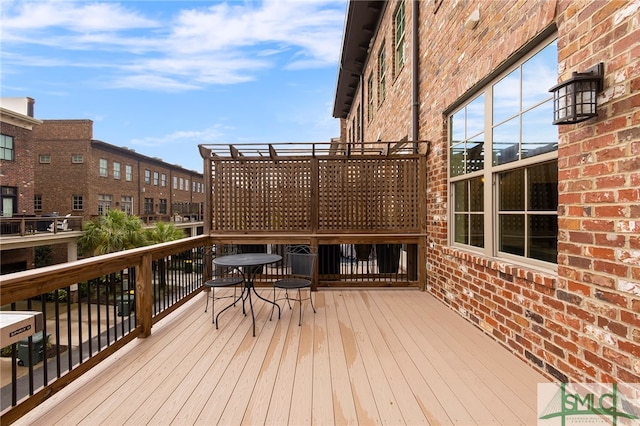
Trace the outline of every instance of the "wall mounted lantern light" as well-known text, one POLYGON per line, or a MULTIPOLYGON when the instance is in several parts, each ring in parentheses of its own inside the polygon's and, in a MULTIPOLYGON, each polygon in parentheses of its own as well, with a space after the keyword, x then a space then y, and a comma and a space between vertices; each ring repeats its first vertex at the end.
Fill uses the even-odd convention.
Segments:
POLYGON ((573 124, 581 122, 597 116, 597 94, 602 91, 604 79, 604 63, 600 63, 582 73, 574 72, 569 80, 562 82, 548 90, 553 93, 554 119, 552 124, 556 125, 567 124, 573 124))

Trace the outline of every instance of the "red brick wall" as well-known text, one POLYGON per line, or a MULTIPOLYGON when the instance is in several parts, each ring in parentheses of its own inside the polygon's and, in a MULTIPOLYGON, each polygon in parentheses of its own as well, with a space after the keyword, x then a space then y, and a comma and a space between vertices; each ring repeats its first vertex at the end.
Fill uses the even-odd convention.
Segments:
POLYGON ((76 216, 82 216, 89 217, 87 199, 89 192, 89 170, 90 152, 88 142, 92 137, 93 124, 91 120, 45 120, 34 132, 34 154, 32 159, 35 169, 36 192, 42 196, 42 204, 43 208, 40 214, 49 214, 56 212, 63 216, 70 213, 76 216), (72 211, 72 198, 74 194, 84 195, 85 211, 72 211), (71 163, 73 154, 81 154, 84 158, 84 163, 76 164, 71 163), (51 155, 51 160, 50 164, 40 164, 39 155, 51 155))
POLYGON ((606 381, 640 382, 640 159, 640 25, 640 4, 636 2, 609 2, 577 3, 565 1, 558 4, 560 80, 568 78, 572 71, 585 69, 600 61, 605 63, 604 91, 599 97, 598 118, 574 126, 560 126, 559 169, 559 233, 558 284, 556 293, 569 295, 561 307, 568 317, 575 321, 577 339, 585 343, 576 351, 567 350, 556 362, 564 365, 570 376, 606 381))
POLYGON ((34 192, 34 170, 33 165, 24 159, 30 159, 33 152, 32 131, 18 126, 2 122, 0 126, 1 133, 8 136, 13 136, 14 140, 14 161, 9 161, 1 160, 0 164, 2 177, 1 182, 3 186, 12 186, 16 187, 18 191, 17 202, 17 214, 34 214, 33 206, 34 192))
MULTIPOLYGON (((420 2, 420 82, 420 139, 431 141, 428 157, 427 201, 428 217, 427 289, 432 294, 552 380, 640 382, 640 130, 640 2, 547 0, 489 1, 476 0, 465 2, 420 2), (515 263, 474 254, 448 245, 448 156, 446 111, 505 63, 521 54, 522 48, 555 24, 557 28, 560 81, 601 61, 605 63, 605 88, 600 96, 599 117, 577 125, 559 127, 559 202, 558 273, 541 271, 515 263), (477 7, 481 18, 475 30, 464 29, 464 23, 477 7)), ((367 123, 365 110, 365 140, 375 140, 379 132, 384 140, 398 140, 410 133, 410 55, 412 2, 407 1, 407 63, 396 81, 387 80, 387 97, 372 123, 367 123)), ((390 42, 395 0, 387 6, 365 69, 365 79, 376 65, 378 48, 383 37, 390 42)), ((357 93, 347 124, 351 125, 360 97, 357 93)), ((386 55, 391 62, 391 48, 386 55)))
POLYGON ((172 202, 189 202, 200 203, 204 202, 204 192, 192 193, 192 181, 203 183, 203 175, 172 166, 162 161, 140 155, 130 150, 93 140, 93 124, 91 120, 45 120, 34 136, 34 153, 35 179, 37 183, 37 192, 43 196, 43 214, 57 211, 61 216, 71 213, 75 216, 83 216, 86 221, 98 216, 98 199, 100 194, 112 195, 112 208, 119 208, 123 196, 133 196, 133 215, 144 216, 144 198, 154 198, 154 212, 159 211, 155 206, 162 199, 167 199, 167 220, 170 216, 172 202), (189 180, 189 188, 174 191, 172 184, 174 175, 189 180), (72 211, 72 196, 75 194, 83 196, 83 211, 72 211), (164 172, 167 176, 167 187, 153 185, 153 172, 158 172, 159 180, 164 172), (108 166, 108 177, 101 177, 99 171, 100 159, 106 159, 108 166), (51 154, 51 164, 39 164, 39 154, 51 154), (83 164, 72 164, 72 154, 82 154, 84 158, 83 164), (120 162, 120 179, 114 179, 113 162, 120 162), (144 169, 149 169, 151 173, 151 184, 144 184, 144 169), (132 180, 128 182, 125 178, 127 164, 132 167, 132 180))
MULTIPOLYGON (((14 161, 0 160, 0 181, 3 186, 16 187, 18 192, 17 197, 16 214, 34 214, 34 166, 29 160, 33 154, 32 130, 4 122, 0 122, 0 131, 3 135, 12 136, 14 140, 14 161)), ((0 258, 2 273, 13 272, 13 268, 23 264, 28 268, 33 267, 34 255, 34 249, 4 250, 0 258)))

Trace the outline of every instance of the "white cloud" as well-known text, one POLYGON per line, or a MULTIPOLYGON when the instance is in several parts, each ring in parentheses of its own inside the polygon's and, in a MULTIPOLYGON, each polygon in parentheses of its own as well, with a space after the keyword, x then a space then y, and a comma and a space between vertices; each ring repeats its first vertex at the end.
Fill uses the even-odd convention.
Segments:
POLYGON ((109 85, 115 88, 133 88, 151 90, 159 90, 167 92, 177 92, 187 90, 193 90, 199 87, 195 85, 181 82, 175 79, 156 75, 137 74, 114 79, 109 85))
POLYGON ((203 130, 197 130, 177 131, 169 134, 158 136, 133 139, 129 142, 134 146, 149 147, 155 147, 179 144, 194 146, 198 144, 207 143, 213 143, 219 141, 230 128, 222 124, 218 124, 203 130))
POLYGON ((148 28, 157 27, 161 24, 143 16, 137 12, 118 3, 110 2, 97 3, 63 1, 59 0, 52 0, 48 1, 2 1, 3 13, 2 24, 7 34, 19 30, 42 30, 48 28, 64 28, 69 31, 79 33, 89 31, 113 31, 132 28, 148 28))
POLYGON ((345 1, 316 1, 268 0, 263 2, 228 2, 211 5, 207 2, 190 3, 191 9, 176 10, 170 18, 159 13, 169 11, 161 4, 180 5, 180 2, 132 2, 14 1, 3 1, 0 36, 3 40, 2 55, 4 65, 13 65, 19 51, 26 60, 20 66, 45 67, 93 67, 100 81, 111 81, 112 86, 169 91, 190 90, 214 84, 232 84, 253 80, 257 71, 278 65, 291 70, 332 66, 338 62, 345 1), (154 3, 159 4, 158 11, 151 16, 154 3), (80 56, 83 64, 77 63, 80 56))

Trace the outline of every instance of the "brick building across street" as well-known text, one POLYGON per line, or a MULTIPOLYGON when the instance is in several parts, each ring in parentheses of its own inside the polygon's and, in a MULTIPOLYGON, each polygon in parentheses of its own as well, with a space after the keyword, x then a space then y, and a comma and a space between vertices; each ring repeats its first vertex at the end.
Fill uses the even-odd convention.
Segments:
POLYGON ((89 120, 43 120, 42 124, 33 133, 35 152, 35 196, 36 213, 50 213, 54 211, 61 215, 69 214, 82 216, 87 220, 97 217, 109 209, 119 209, 138 216, 146 221, 155 220, 167 221, 173 218, 192 220, 201 220, 204 190, 202 173, 192 171, 167 163, 160 159, 142 155, 127 147, 120 147, 93 139, 93 122, 89 120))
MULTIPOLYGON (((68 221, 68 230, 80 231, 80 223, 94 219, 111 209, 118 209, 137 216, 147 223, 158 221, 201 221, 203 217, 204 181, 202 173, 140 154, 129 148, 116 146, 93 138, 93 122, 89 120, 40 120, 33 118, 34 100, 30 98, 2 98, 2 195, 3 217, 35 216, 71 216, 75 219, 68 221)), ((2 251, 2 274, 32 268, 34 263, 34 252, 32 248, 2 251)), ((67 261, 65 243, 58 249, 54 247, 54 263, 67 261)), ((193 155, 198 155, 196 147, 193 155)))

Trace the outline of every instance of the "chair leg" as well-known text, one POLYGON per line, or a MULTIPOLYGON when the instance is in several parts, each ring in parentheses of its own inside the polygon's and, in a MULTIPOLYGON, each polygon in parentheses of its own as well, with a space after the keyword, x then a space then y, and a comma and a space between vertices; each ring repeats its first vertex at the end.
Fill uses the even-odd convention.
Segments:
POLYGON ((212 323, 216 322, 215 321, 215 292, 214 287, 211 288, 212 306, 212 323))
POLYGON ((272 305, 272 309, 270 317, 270 322, 272 319, 272 318, 275 306, 276 300, 276 289, 274 285, 273 290, 273 301, 274 305, 272 305))
POLYGON ((290 300, 288 294, 288 290, 285 289, 285 298, 287 302, 289 307, 290 307, 291 310, 292 308, 292 304, 291 306, 290 300))
POLYGON ((309 288, 309 297, 314 314, 315 312, 316 314, 316 310, 313 303, 312 292, 311 288, 309 288))
POLYGON ((299 312, 299 326, 301 326, 302 322, 302 304, 301 291, 302 290, 298 289, 298 294, 299 312))
POLYGON ((209 299, 211 298, 212 308, 212 323, 214 322, 215 316, 215 292, 214 287, 211 287, 209 291, 206 296, 205 314, 207 312, 208 308, 209 299))

